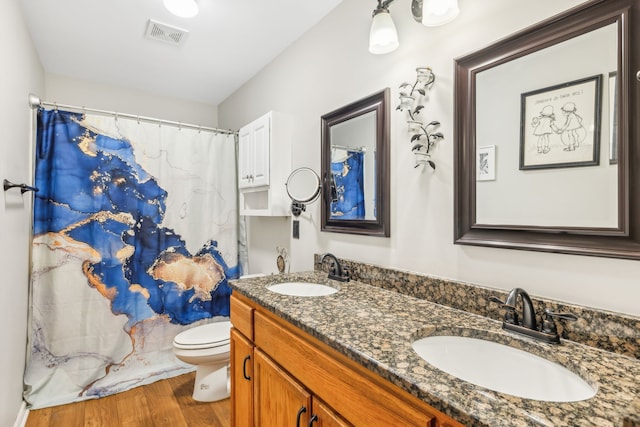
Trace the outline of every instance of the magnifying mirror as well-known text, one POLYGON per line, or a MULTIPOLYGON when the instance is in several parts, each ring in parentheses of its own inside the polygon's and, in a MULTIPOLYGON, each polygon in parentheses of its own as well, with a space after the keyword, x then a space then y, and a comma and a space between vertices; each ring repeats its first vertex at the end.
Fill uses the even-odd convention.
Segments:
POLYGON ((305 167, 300 167, 291 172, 286 183, 286 190, 288 195, 292 201, 291 209, 292 213, 295 217, 299 216, 306 208, 306 204, 315 201, 319 196, 321 192, 321 184, 320 177, 311 168, 305 167))

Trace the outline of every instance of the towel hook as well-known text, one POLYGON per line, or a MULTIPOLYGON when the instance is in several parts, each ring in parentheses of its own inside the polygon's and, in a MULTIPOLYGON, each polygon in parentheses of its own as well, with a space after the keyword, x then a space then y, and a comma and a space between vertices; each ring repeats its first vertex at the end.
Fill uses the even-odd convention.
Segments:
POLYGON ((39 190, 38 188, 24 184, 15 184, 11 182, 6 179, 4 179, 3 183, 4 191, 7 191, 12 188, 20 188, 21 194, 23 194, 28 191, 38 192, 39 190))

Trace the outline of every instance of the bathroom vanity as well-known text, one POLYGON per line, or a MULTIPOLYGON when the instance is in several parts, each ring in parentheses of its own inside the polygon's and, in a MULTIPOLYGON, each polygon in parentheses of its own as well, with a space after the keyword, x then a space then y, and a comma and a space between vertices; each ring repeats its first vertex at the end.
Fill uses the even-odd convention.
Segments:
POLYGON ((322 342, 236 292, 231 299, 231 316, 235 326, 231 334, 232 382, 232 424, 236 426, 261 425, 286 425, 311 426, 311 421, 323 426, 376 425, 399 426, 405 425, 454 427, 461 425, 405 391, 379 377, 322 342))
MULTIPOLYGON (((325 272, 306 272, 232 281, 231 315, 232 423, 236 426, 262 425, 337 426, 357 425, 486 426, 573 425, 632 426, 634 400, 640 399, 640 360, 565 340, 559 345, 541 343, 503 331, 498 321, 357 281, 341 282, 328 279, 325 272), (410 346, 416 339, 433 335, 462 335, 490 340, 521 349, 563 366, 587 381, 597 392, 593 398, 571 402, 550 402, 526 399, 480 387, 439 370, 420 357, 410 346), (314 297, 285 295, 269 290, 269 286, 282 282, 313 283, 338 288, 338 293, 314 297)), ((505 381, 519 381, 518 372, 504 371, 505 381)))

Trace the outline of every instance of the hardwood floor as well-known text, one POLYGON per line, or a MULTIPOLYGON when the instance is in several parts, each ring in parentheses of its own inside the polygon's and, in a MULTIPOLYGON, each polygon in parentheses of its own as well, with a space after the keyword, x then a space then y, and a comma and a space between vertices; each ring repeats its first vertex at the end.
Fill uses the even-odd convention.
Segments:
POLYGON ((210 403, 196 402, 191 397, 196 373, 191 373, 160 381, 108 397, 30 411, 25 427, 190 427, 230 427, 230 399, 210 403))

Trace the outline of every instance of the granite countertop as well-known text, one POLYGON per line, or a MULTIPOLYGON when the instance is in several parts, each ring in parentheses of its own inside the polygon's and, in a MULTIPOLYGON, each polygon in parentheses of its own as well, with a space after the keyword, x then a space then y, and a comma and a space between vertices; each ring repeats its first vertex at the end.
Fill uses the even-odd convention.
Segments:
MULTIPOLYGON (((329 280, 322 271, 268 276, 231 281, 233 290, 247 296, 262 306, 439 410, 468 426, 636 426, 640 383, 640 360, 565 340, 560 345, 544 344, 502 330, 500 322, 484 317, 354 281, 344 282, 329 280), (452 334, 482 337, 520 348, 556 362, 576 373, 598 389, 596 396, 585 401, 562 403, 538 401, 520 398, 473 385, 437 369, 418 356, 411 347, 413 340, 426 336, 452 334), (340 289, 336 294, 319 297, 299 297, 277 294, 266 289, 270 284, 301 281, 326 284, 340 289)), ((514 381, 518 381, 518 372, 504 372, 514 381)))

